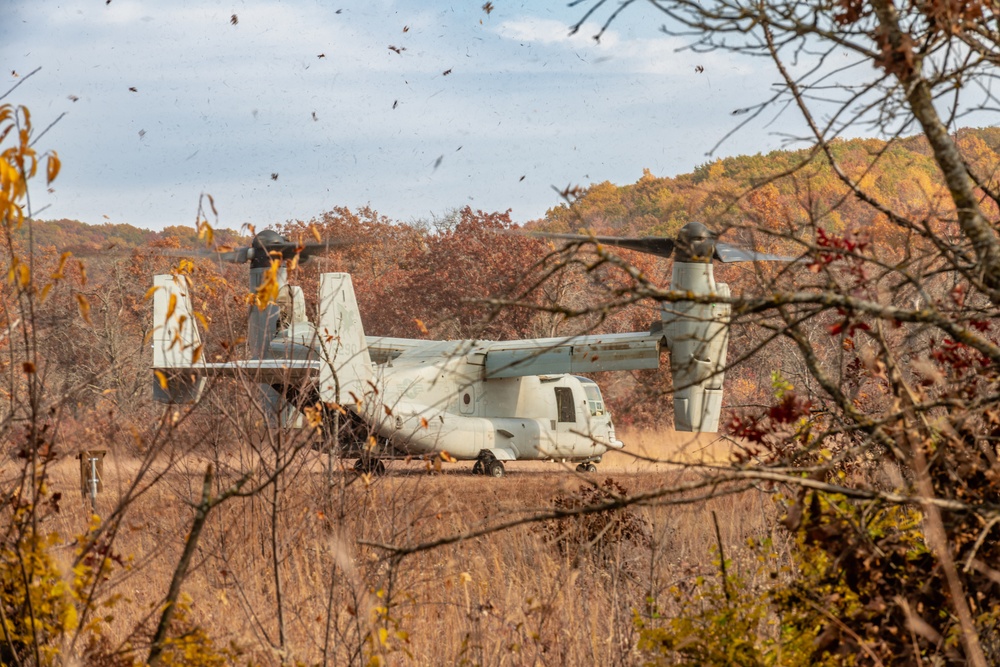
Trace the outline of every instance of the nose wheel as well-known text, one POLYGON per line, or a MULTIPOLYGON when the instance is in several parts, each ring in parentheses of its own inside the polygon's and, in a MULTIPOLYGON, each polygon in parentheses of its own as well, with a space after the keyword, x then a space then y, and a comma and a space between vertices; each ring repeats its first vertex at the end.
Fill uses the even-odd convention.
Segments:
POLYGON ((595 464, 591 462, 581 463, 576 467, 576 471, 580 473, 596 473, 597 469, 595 464))

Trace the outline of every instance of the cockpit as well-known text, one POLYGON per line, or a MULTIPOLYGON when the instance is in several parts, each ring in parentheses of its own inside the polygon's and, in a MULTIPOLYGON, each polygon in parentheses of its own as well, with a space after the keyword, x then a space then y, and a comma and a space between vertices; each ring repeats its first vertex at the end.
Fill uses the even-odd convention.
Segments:
POLYGON ((602 416, 606 414, 604 403, 599 387, 596 382, 588 378, 577 376, 583 387, 586 397, 588 408, 591 416, 602 416))

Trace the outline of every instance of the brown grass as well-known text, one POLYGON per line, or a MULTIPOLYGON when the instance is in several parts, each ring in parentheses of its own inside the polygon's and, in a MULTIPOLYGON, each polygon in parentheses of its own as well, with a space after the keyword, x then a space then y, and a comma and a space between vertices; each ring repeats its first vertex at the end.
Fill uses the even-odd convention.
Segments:
MULTIPOLYGON (((426 462, 393 462, 388 475, 369 483, 349 472, 327 476, 321 455, 310 452, 283 476, 276 531, 272 531, 271 493, 228 501, 210 520, 199 549, 197 564, 183 588, 192 600, 192 616, 223 644, 233 643, 262 665, 298 659, 309 663, 357 664, 378 653, 391 664, 639 664, 632 614, 649 610, 648 599, 668 613, 673 605, 670 586, 690 587, 696 575, 716 576, 710 552, 716 541, 710 512, 718 515, 724 549, 737 568, 753 580, 757 566, 746 539, 771 535, 776 509, 765 493, 750 491, 689 505, 637 507, 627 510, 644 522, 649 540, 617 543, 599 553, 581 544, 562 550, 555 544, 559 526, 531 524, 392 561, 383 550, 361 543, 413 544, 553 508, 555 499, 579 493, 580 487, 612 478, 632 494, 676 484, 694 474, 679 465, 633 458, 632 451, 660 461, 721 460, 726 450, 708 438, 648 432, 623 434, 629 450, 607 456, 596 475, 580 476, 567 464, 511 463, 506 478, 498 480, 470 475, 470 463, 445 464, 440 474, 428 475, 426 462), (279 646, 277 589, 271 539, 277 544, 285 643, 279 646), (367 640, 381 628, 389 630, 386 645, 367 640)), ((129 508, 114 549, 131 560, 129 567, 118 571, 102 592, 124 594, 128 603, 117 606, 111 636, 115 644, 134 640, 135 627, 150 627, 187 534, 207 460, 189 455, 129 508)), ((52 467, 53 488, 65 494, 58 530, 64 537, 84 532, 87 512, 80 496, 77 461, 68 458, 52 467)), ((99 511, 107 515, 138 466, 134 460, 111 452, 105 462, 105 489, 99 511)))

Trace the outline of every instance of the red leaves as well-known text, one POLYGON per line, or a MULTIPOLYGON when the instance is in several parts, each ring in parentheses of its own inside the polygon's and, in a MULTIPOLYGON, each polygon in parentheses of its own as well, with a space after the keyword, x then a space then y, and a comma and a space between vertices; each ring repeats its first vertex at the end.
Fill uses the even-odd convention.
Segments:
POLYGON ((871 14, 870 8, 866 8, 864 0, 836 0, 835 5, 840 10, 835 12, 833 17, 836 22, 843 26, 850 25, 871 14))

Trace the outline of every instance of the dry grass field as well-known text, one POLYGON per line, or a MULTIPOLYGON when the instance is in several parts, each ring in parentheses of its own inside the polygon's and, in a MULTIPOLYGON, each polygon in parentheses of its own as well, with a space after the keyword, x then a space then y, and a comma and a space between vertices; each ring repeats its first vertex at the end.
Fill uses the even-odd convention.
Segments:
MULTIPOLYGON (((278 495, 267 489, 253 497, 231 499, 214 511, 200 540, 194 567, 183 587, 190 600, 189 619, 204 626, 220 645, 237 647, 242 660, 268 665, 300 661, 306 664, 365 664, 374 656, 389 664, 574 665, 640 665, 634 615, 647 615, 654 606, 667 613, 675 603, 670 590, 690 591, 699 574, 711 580, 718 572, 712 561, 716 540, 711 513, 716 513, 725 554, 752 585, 759 565, 746 540, 773 535, 777 509, 766 491, 751 490, 690 504, 636 506, 604 518, 585 518, 524 525, 396 559, 378 545, 414 545, 601 497, 600 487, 633 494, 676 485, 696 474, 677 462, 725 460, 727 447, 708 438, 669 433, 625 432, 626 451, 607 456, 596 474, 581 476, 568 464, 512 463, 503 480, 472 476, 469 463, 445 464, 433 475, 425 461, 393 462, 386 477, 372 479, 341 471, 329 476, 320 453, 308 452, 282 476, 278 495)), ((126 561, 102 590, 126 598, 114 608, 111 639, 115 645, 142 645, 141 627, 147 638, 189 529, 208 459, 189 454, 131 504, 113 546, 126 561)), ((56 528, 66 541, 67 559, 72 536, 84 532, 88 511, 80 496, 78 463, 67 456, 52 468, 53 487, 65 496, 56 528)), ((105 488, 98 511, 106 517, 138 468, 138 461, 110 452, 105 463, 105 488)), ((231 454, 233 460, 212 462, 223 472, 247 465, 251 455, 231 454)))

